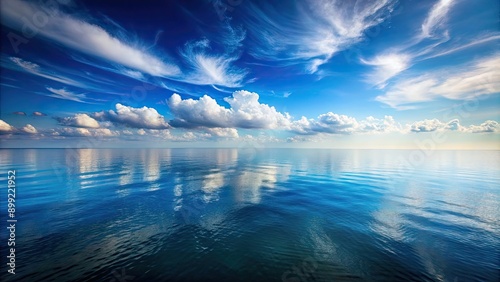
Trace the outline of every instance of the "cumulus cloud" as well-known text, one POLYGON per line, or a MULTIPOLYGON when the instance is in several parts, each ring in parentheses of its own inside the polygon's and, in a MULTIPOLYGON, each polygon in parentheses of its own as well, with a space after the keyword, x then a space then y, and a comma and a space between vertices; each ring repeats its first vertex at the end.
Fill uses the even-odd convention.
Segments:
POLYGON ((259 102, 259 94, 242 90, 240 91, 235 91, 232 96, 224 99, 231 107, 228 109, 219 105, 216 100, 207 95, 205 95, 197 100, 189 99, 184 100, 177 94, 173 94, 168 101, 168 105, 175 118, 171 122, 172 126, 177 127, 206 127, 211 128, 215 127, 224 128, 264 128, 268 129, 281 128, 287 128, 290 124, 290 117, 287 113, 283 114, 279 112, 273 107, 259 102))
POLYGON ((489 120, 488 120, 483 123, 479 125, 472 125, 467 128, 467 131, 473 133, 487 133, 500 132, 500 125, 497 121, 489 120))
MULTIPOLYGON (((5 61, 4 67, 26 72, 30 73, 30 74, 45 78, 50 80, 69 85, 73 86, 82 87, 86 86, 81 83, 76 81, 69 78, 52 73, 41 68, 38 64, 28 61, 22 59, 17 57, 11 57, 9 58, 12 63, 5 61), (14 63, 14 65, 11 64, 14 63)), ((6 1, 6 3, 10 1, 6 1)), ((1 3, 4 4, 4 2, 1 3)), ((3 4, 2 7, 3 9, 3 4)))
POLYGON ((500 57, 496 55, 477 60, 471 63, 456 67, 444 69, 419 76, 406 78, 398 81, 387 90, 385 94, 376 97, 376 100, 386 104, 394 108, 401 109, 414 108, 411 104, 435 100, 436 98, 441 97, 456 100, 469 100, 481 95, 495 94, 500 92, 500 57))
POLYGON ((233 128, 206 128, 205 130, 210 134, 213 136, 217 137, 230 138, 237 138, 239 137, 237 129, 233 128))
POLYGON ((37 111, 36 111, 31 114, 34 116, 47 116, 47 114, 37 111))
POLYGON ((98 122, 93 118, 89 116, 86 114, 75 114, 75 115, 71 117, 59 118, 57 119, 61 125, 84 128, 99 128, 100 126, 98 122))
POLYGON ((54 136, 75 137, 109 137, 118 136, 120 132, 116 131, 113 131, 109 129, 105 128, 99 128, 95 129, 89 128, 56 128, 58 129, 53 129, 49 131, 50 135, 54 136))
POLYGON ((414 123, 410 126, 410 130, 413 132, 430 132, 435 131, 444 127, 444 124, 437 119, 433 119, 429 120, 430 119, 426 119, 422 121, 418 121, 414 123))
POLYGON ((374 117, 370 116, 365 119, 359 122, 359 131, 362 132, 379 133, 383 133, 396 132, 401 131, 402 127, 399 123, 396 122, 392 116, 386 116, 382 119, 378 119, 374 117))
POLYGON ((2 120, 0 120, 0 132, 9 133, 7 132, 12 132, 15 128, 4 121, 2 120))
POLYGON ((359 125, 355 118, 349 117, 345 115, 339 115, 331 112, 327 112, 329 113, 319 115, 317 119, 318 120, 310 119, 305 118, 307 117, 303 117, 299 120, 292 123, 291 130, 296 133, 300 134, 309 135, 320 133, 343 134, 348 134, 352 133, 357 129, 359 125))
POLYGON ((148 52, 137 47, 113 35, 98 25, 89 23, 82 19, 77 18, 54 8, 50 8, 27 2, 21 1, 14 0, 2 2, 1 10, 2 22, 8 26, 21 31, 25 25, 23 19, 29 18, 38 13, 43 13, 50 18, 44 26, 38 30, 38 34, 57 43, 81 52, 101 59, 113 63, 118 64, 156 76, 170 76, 179 74, 180 70, 177 66, 171 63, 166 63, 161 59, 148 52))
POLYGON ((110 121, 115 124, 133 128, 156 129, 166 129, 170 127, 163 116, 158 113, 156 109, 152 108, 149 108, 145 106, 141 108, 135 108, 123 105, 119 103, 115 106, 117 111, 111 110, 104 112, 99 112, 94 114, 94 118, 101 121, 110 121))
POLYGON ((497 122, 492 120, 488 120, 479 125, 462 126, 457 118, 449 121, 450 122, 443 122, 437 119, 425 119, 427 120, 418 121, 408 126, 410 132, 422 132, 445 131, 453 131, 469 133, 492 133, 500 131, 500 126, 497 122))
MULTIPOLYGON (((448 31, 446 29, 445 20, 455 0, 439 0, 430 10, 423 22, 420 33, 418 31, 416 36, 410 38, 405 44, 398 46, 393 46, 390 51, 384 51, 370 59, 361 59, 361 63, 373 67, 373 68, 366 76, 367 81, 381 89, 386 87, 389 80, 411 67, 415 61, 428 59, 439 55, 429 55, 429 53, 435 53, 436 48, 446 42, 450 39, 448 31), (432 38, 432 41, 423 41, 427 38, 432 38), (442 31, 437 35, 438 30, 442 31)), ((437 52, 443 54, 452 50, 458 48, 451 48, 450 50, 437 52)))
POLYGON ((12 113, 16 115, 21 115, 25 116, 28 115, 24 112, 20 111, 17 111, 12 113))
POLYGON ((394 120, 393 116, 385 116, 382 120, 371 116, 359 121, 352 117, 336 114, 337 113, 327 112, 329 113, 319 115, 316 119, 309 119, 303 116, 301 119, 292 122, 290 130, 295 133, 303 135, 313 135, 321 133, 334 134, 372 133, 382 133, 397 132, 402 130, 402 126, 394 120))
POLYGON ((34 134, 38 133, 37 129, 33 126, 29 124, 26 125, 26 126, 22 128, 23 133, 34 134))

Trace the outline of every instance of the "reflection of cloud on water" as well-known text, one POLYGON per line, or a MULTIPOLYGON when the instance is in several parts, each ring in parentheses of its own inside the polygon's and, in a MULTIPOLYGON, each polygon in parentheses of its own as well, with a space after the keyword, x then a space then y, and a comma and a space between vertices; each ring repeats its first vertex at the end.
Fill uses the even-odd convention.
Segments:
POLYGON ((202 184, 201 188, 204 193, 203 198, 204 202, 209 202, 218 200, 219 198, 217 193, 220 188, 224 186, 225 180, 224 182, 225 174, 221 172, 216 172, 214 173, 210 173, 206 175, 203 176, 202 184))
POLYGON ((217 150, 216 157, 217 165, 222 166, 231 166, 235 164, 237 162, 238 158, 238 150, 234 149, 223 149, 221 150, 217 150))
POLYGON ((387 204, 382 203, 382 207, 371 214, 374 220, 370 224, 371 230, 385 238, 390 240, 401 241, 405 240, 405 235, 403 230, 404 220, 400 214, 397 210, 402 208, 395 205, 387 204))
POLYGON ((291 172, 291 166, 275 166, 268 165, 264 166, 261 166, 245 170, 237 174, 234 180, 235 198, 237 202, 249 202, 257 205, 261 200, 261 188, 267 188, 271 189, 275 188, 277 182, 283 182, 287 180, 291 172))
POLYGON ((224 177, 225 177, 224 173, 220 172, 216 172, 214 173, 210 173, 203 176, 202 186, 201 186, 203 191, 207 193, 211 193, 217 190, 223 186, 224 186, 224 177))
POLYGON ((276 188, 278 183, 286 181, 291 173, 291 165, 276 166, 272 165, 256 166, 247 166, 239 159, 238 150, 217 150, 215 155, 213 155, 211 160, 215 160, 215 166, 206 171, 180 170, 175 173, 175 177, 171 187, 173 190, 173 209, 184 217, 184 220, 194 220, 201 224, 202 221, 210 225, 215 222, 218 222, 225 217, 224 207, 230 207, 235 203, 247 203, 258 204, 262 198, 262 189, 272 189, 276 188), (232 195, 232 202, 224 202, 216 206, 209 204, 220 200, 221 193, 232 195))
POLYGON ((133 180, 133 167, 130 161, 125 159, 122 165, 122 169, 119 173, 119 185, 121 186, 129 184, 131 184, 133 180))
POLYGON ((95 154, 95 150, 85 149, 81 149, 83 150, 78 150, 76 153, 78 160, 79 178, 82 179, 86 179, 92 177, 92 175, 87 173, 97 171, 97 163, 95 154))

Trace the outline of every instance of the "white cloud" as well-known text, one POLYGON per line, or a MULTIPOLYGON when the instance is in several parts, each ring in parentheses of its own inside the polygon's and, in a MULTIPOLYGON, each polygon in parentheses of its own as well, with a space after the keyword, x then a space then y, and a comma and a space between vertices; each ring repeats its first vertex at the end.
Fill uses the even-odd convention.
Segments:
POLYGON ((500 132, 500 125, 497 121, 487 120, 479 125, 461 126, 459 119, 454 119, 448 122, 443 122, 436 119, 425 119, 427 120, 417 121, 410 125, 407 125, 408 130, 412 132, 422 132, 445 131, 455 131, 467 133, 496 133, 500 132))
POLYGON ((118 131, 113 131, 107 128, 99 128, 95 129, 89 128, 58 128, 56 129, 52 129, 49 131, 50 135, 55 136, 79 137, 111 137, 118 136, 120 135, 118 131))
POLYGON ((392 116, 386 116, 382 119, 378 119, 370 116, 365 119, 359 122, 359 132, 379 133, 383 133, 396 132, 401 131, 402 128, 400 124, 396 122, 392 116))
POLYGON ((411 108, 414 103, 430 101, 440 97, 456 100, 465 100, 472 99, 481 95, 495 94, 500 92, 500 57, 496 55, 478 60, 471 63, 444 69, 419 76, 403 79, 395 82, 395 84, 389 88, 385 94, 376 97, 376 100, 384 103, 394 108, 401 109, 411 108))
POLYGON ((431 9, 427 17, 423 23, 421 29, 422 34, 420 35, 423 37, 432 37, 438 28, 439 29, 443 25, 447 15, 450 9, 454 3, 454 0, 439 0, 431 9))
POLYGON ((368 82, 382 89, 386 87, 389 80, 411 67, 414 61, 431 58, 428 54, 434 51, 439 46, 449 40, 449 34, 445 26, 445 20, 454 0, 439 0, 431 9, 424 20, 419 34, 409 39, 407 43, 400 46, 394 46, 391 51, 384 51, 383 53, 376 55, 371 59, 361 59, 361 63, 375 67, 366 76, 368 82), (426 42, 422 41, 426 38, 438 39, 438 41, 426 42), (435 33, 441 29, 443 30, 439 35, 435 33))
POLYGON ((262 104, 258 101, 259 94, 242 90, 240 91, 235 91, 232 96, 224 99, 230 106, 229 109, 222 107, 211 97, 205 95, 198 100, 188 99, 182 100, 178 94, 173 94, 168 101, 168 105, 175 118, 171 123, 174 127, 209 127, 232 128, 265 128, 269 129, 280 128, 287 128, 290 123, 290 117, 287 113, 283 114, 279 112, 273 107, 266 104, 262 104))
POLYGON ((457 45, 459 46, 449 47, 448 49, 442 50, 430 55, 427 56, 423 59, 429 59, 447 55, 456 52, 472 47, 500 39, 500 35, 497 33, 486 33, 488 34, 479 35, 478 37, 474 38, 469 42, 462 44, 457 45))
POLYGON ((329 113, 319 115, 317 119, 318 120, 310 119, 305 118, 307 117, 303 117, 299 120, 292 123, 291 130, 296 133, 308 135, 309 134, 325 133, 338 134, 348 134, 353 133, 357 129, 359 125, 355 118, 344 115, 339 115, 331 112, 327 112, 329 113))
POLYGON ((230 87, 236 87, 241 86, 242 81, 247 73, 247 71, 242 69, 237 68, 231 65, 238 57, 224 54, 222 55, 210 55, 205 52, 209 47, 209 41, 205 39, 201 41, 195 42, 187 43, 184 49, 181 53, 187 63, 189 63, 192 72, 183 77, 182 81, 189 83, 201 85, 216 85, 230 87))
POLYGON ((22 59, 17 57, 10 57, 11 61, 12 61, 19 66, 26 70, 30 72, 38 72, 40 68, 39 65, 22 59))
POLYGON ((13 65, 7 61, 2 61, 5 63, 3 67, 9 68, 17 70, 21 70, 32 74, 41 77, 54 81, 65 84, 78 87, 86 87, 81 83, 76 81, 69 78, 52 73, 45 70, 41 68, 38 64, 28 61, 22 59, 17 57, 9 57, 10 61, 14 63, 13 65))
POLYGON ((396 122, 392 116, 386 116, 382 119, 378 119, 370 116, 363 120, 358 121, 354 118, 345 115, 341 115, 330 112, 319 115, 317 119, 308 119, 304 116, 299 120, 292 122, 291 131, 303 135, 314 135, 319 133, 338 134, 369 133, 382 133, 397 132, 401 131, 402 127, 399 123, 396 122))
POLYGON ((36 111, 31 114, 34 116, 47 116, 47 114, 37 111, 36 111))
POLYGON ((415 132, 431 132, 444 128, 444 123, 443 123, 437 119, 433 119, 429 120, 430 119, 424 119, 426 120, 414 122, 410 127, 410 131, 415 132))
POLYGON ((12 132, 15 128, 4 121, 2 120, 0 120, 0 132, 12 132))
POLYGON ((352 46, 365 38, 365 32, 370 28, 378 25, 388 18, 396 2, 391 0, 371 1, 356 1, 354 5, 351 1, 311 0, 306 3, 299 3, 296 12, 301 21, 290 21, 287 15, 269 5, 258 6, 252 3, 247 3, 245 7, 249 16, 246 20, 246 26, 249 30, 249 52, 257 58, 266 60, 279 61, 285 64, 305 64, 305 70, 311 73, 316 73, 319 67, 329 61, 335 54, 352 46))
POLYGON ((391 53, 386 54, 378 55, 373 59, 371 60, 360 60, 364 64, 369 65, 374 67, 373 71, 367 75, 367 81, 381 88, 385 88, 385 83, 391 78, 397 75, 403 71, 410 67, 410 63, 411 59, 409 55, 403 54, 391 53))
POLYGON ((56 98, 61 99, 67 100, 84 103, 88 103, 88 102, 84 100, 88 99, 85 94, 78 93, 74 93, 65 89, 54 89, 56 88, 47 87, 46 89, 52 93, 47 95, 47 96, 56 98))
POLYGON ((72 117, 60 118, 58 120, 60 124, 67 126, 86 128, 99 128, 99 124, 95 119, 91 117, 86 114, 76 114, 72 117))
POLYGON ((161 59, 148 52, 114 36, 101 27, 57 10, 45 7, 33 3, 11 0, 13 1, 2 1, 1 14, 3 23, 12 28, 23 31, 24 24, 23 19, 31 19, 33 15, 41 13, 45 14, 48 19, 46 24, 37 28, 38 34, 65 46, 110 62, 118 64, 156 76, 174 76, 180 73, 179 68, 175 65, 170 63, 166 63, 161 59))
POLYGON ((135 108, 123 105, 118 103, 116 106, 116 112, 112 110, 105 112, 99 112, 94 114, 94 118, 98 120, 106 121, 110 121, 115 124, 122 125, 133 128, 156 129, 166 129, 170 127, 163 116, 158 113, 156 109, 152 108, 149 108, 145 106, 141 108, 135 108))
POLYGON ((167 101, 168 106, 176 118, 170 122, 175 127, 196 127, 200 126, 209 127, 231 127, 230 123, 231 119, 231 111, 217 104, 216 100, 207 95, 205 95, 197 100, 189 99, 182 100, 179 94, 173 94, 167 101))
POLYGON ((239 137, 237 129, 233 128, 206 128, 205 131, 206 131, 213 136, 219 137, 232 138, 237 138, 239 137))
POLYGON ((27 124, 26 126, 22 128, 22 131, 29 134, 34 134, 38 133, 37 129, 33 126, 31 124, 27 124))
POLYGON ((489 133, 496 132, 496 133, 500 132, 500 125, 497 121, 489 120, 488 120, 483 123, 479 125, 472 125, 467 128, 467 131, 473 133, 489 133))

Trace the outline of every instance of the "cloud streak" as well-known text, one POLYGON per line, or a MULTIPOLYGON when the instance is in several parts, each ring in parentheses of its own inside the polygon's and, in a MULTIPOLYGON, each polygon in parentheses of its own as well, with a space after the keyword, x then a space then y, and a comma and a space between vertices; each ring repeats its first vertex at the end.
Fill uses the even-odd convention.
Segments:
POLYGON ((49 19, 43 27, 37 29, 38 33, 42 36, 53 41, 66 46, 70 48, 106 61, 118 64, 156 76, 172 76, 180 74, 179 68, 174 64, 166 63, 161 59, 145 51, 114 36, 101 27, 57 10, 22 1, 15 0, 2 2, 2 22, 10 27, 18 30, 22 30, 24 25, 22 18, 30 18, 38 12, 46 11, 49 19))
POLYGON ((432 101, 438 98, 445 98, 453 100, 469 100, 482 95, 490 95, 500 92, 500 58, 497 53, 496 55, 479 59, 473 62, 458 67, 448 68, 444 68, 440 70, 399 80, 389 87, 385 94, 377 96, 376 100, 397 109, 405 109, 414 108, 416 103, 432 101))
POLYGON ((319 1, 309 1, 305 4, 298 4, 294 16, 301 19, 300 21, 292 21, 279 10, 269 5, 258 6, 251 3, 246 3, 247 14, 244 19, 245 25, 248 29, 250 53, 257 59, 280 62, 285 65, 303 65, 306 72, 315 74, 321 66, 329 61, 335 54, 352 46, 365 38, 365 32, 370 28, 378 25, 389 17, 395 2, 390 0, 374 1, 356 1, 355 6, 349 1, 331 1, 321 0, 319 1))
POLYGON ((247 70, 240 69, 232 66, 232 63, 238 59, 238 56, 232 56, 227 54, 215 55, 210 55, 206 52, 210 47, 210 43, 207 39, 199 41, 187 43, 181 52, 182 58, 189 64, 189 68, 193 71, 184 76, 181 80, 188 83, 200 85, 216 85, 230 87, 237 87, 242 85, 243 80, 247 74, 247 70))
POLYGON ((431 37, 435 36, 436 31, 443 26, 445 19, 451 8, 454 4, 455 0, 439 0, 431 9, 427 17, 424 21, 421 27, 421 36, 424 38, 431 37))

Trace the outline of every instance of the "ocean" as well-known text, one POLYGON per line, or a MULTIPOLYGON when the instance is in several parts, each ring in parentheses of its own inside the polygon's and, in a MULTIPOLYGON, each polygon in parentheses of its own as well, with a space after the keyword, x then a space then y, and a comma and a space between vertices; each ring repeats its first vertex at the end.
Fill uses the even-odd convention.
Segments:
POLYGON ((1 281, 365 281, 500 281, 500 151, 333 150, 313 149, 275 149, 244 148, 238 149, 0 149, 1 217, 1 281), (15 237, 15 274, 8 273, 11 247, 7 245, 13 232, 15 237), (15 212, 11 218, 8 212, 8 193, 15 192, 15 212), (8 171, 15 171, 15 191, 8 192, 8 171), (15 219, 15 232, 8 228, 15 219))

